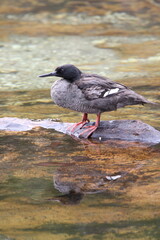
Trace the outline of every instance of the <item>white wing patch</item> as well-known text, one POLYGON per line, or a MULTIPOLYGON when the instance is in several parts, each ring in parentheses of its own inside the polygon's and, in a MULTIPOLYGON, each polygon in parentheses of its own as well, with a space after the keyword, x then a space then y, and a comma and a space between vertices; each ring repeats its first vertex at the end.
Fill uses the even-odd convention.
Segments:
POLYGON ((110 89, 110 90, 104 93, 103 97, 105 97, 112 94, 117 93, 119 90, 119 88, 113 88, 115 89, 110 89))

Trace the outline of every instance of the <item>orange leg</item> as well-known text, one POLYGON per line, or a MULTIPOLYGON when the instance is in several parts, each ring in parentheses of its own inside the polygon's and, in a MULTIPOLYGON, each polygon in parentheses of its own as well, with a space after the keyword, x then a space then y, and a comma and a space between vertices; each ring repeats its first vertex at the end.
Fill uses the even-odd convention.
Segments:
POLYGON ((96 122, 95 125, 91 126, 87 126, 85 127, 86 129, 82 132, 80 133, 79 137, 88 138, 98 127, 100 123, 100 115, 102 114, 98 113, 100 114, 97 114, 96 122))
POLYGON ((74 126, 69 126, 71 127, 67 128, 67 131, 71 131, 72 134, 76 129, 79 125, 81 129, 86 123, 90 122, 89 118, 88 120, 88 115, 89 114, 85 113, 83 115, 82 121, 73 125, 74 126))

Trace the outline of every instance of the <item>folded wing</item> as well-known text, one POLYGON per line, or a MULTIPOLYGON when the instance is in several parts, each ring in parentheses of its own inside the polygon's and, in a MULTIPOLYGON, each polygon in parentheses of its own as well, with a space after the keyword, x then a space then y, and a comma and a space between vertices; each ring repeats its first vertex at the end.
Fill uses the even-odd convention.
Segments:
POLYGON ((78 79, 75 83, 82 92, 83 93, 86 100, 90 101, 90 105, 95 107, 98 109, 102 109, 99 111, 111 111, 123 107, 127 105, 133 105, 149 103, 149 101, 147 100, 142 96, 136 93, 127 87, 123 85, 113 81, 107 78, 104 78, 98 75, 94 75, 84 74, 79 82, 79 80, 78 79))

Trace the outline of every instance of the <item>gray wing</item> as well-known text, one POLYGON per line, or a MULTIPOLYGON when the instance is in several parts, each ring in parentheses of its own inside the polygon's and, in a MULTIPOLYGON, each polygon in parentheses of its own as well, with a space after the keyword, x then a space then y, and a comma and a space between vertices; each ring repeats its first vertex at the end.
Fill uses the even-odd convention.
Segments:
POLYGON ((78 87, 82 92, 87 100, 92 100, 102 98, 108 98, 123 91, 124 89, 128 89, 127 87, 121 84, 114 82, 107 78, 104 78, 95 74, 90 75, 84 74, 81 79, 81 80, 76 81, 76 84, 78 87))
POLYGON ((81 79, 76 81, 75 83, 77 86, 81 91, 86 100, 86 102, 89 106, 89 107, 98 109, 97 112, 112 111, 125 106, 128 105, 133 105, 149 103, 149 101, 147 100, 142 96, 136 93, 130 89, 123 85, 112 81, 111 79, 101 77, 97 75, 90 75, 84 74, 81 79))

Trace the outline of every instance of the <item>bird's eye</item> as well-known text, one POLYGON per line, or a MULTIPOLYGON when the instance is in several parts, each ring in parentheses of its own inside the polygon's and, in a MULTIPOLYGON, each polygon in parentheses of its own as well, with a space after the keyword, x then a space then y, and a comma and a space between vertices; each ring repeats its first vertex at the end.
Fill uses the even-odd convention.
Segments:
POLYGON ((58 73, 62 73, 64 70, 65 69, 62 68, 58 69, 58 73))

